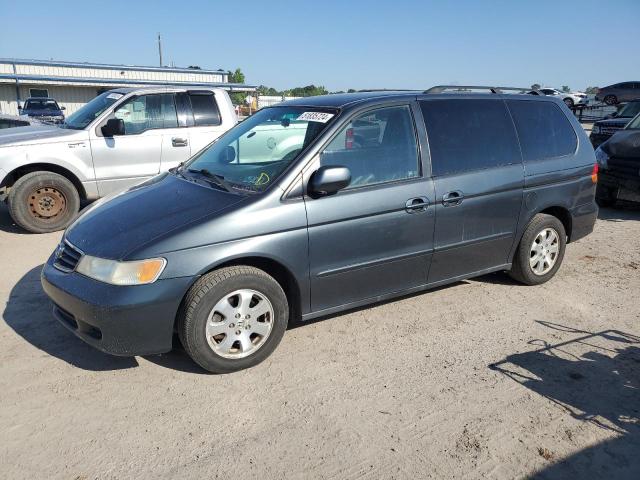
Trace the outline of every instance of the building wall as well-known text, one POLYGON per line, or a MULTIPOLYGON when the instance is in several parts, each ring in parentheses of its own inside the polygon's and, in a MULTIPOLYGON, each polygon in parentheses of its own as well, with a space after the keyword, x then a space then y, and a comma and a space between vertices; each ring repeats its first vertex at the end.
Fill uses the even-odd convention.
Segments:
MULTIPOLYGON (((57 86, 42 84, 34 85, 26 84, 20 84, 20 97, 23 106, 24 100, 30 96, 30 88, 47 89, 49 97, 56 99, 60 106, 66 107, 65 116, 72 114, 97 95, 97 87, 57 86)), ((15 84, 0 84, 0 113, 14 115, 18 115, 15 84)))

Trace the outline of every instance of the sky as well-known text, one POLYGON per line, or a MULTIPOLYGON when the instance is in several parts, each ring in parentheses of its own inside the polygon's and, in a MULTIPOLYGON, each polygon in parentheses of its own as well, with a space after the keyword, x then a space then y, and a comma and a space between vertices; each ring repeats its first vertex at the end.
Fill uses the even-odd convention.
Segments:
POLYGON ((233 2, 181 0, 168 2, 139 0, 98 2, 80 1, 0 0, 0 57, 158 66, 157 33, 162 35, 164 64, 184 67, 197 64, 203 68, 233 70, 241 67, 249 84, 270 86, 280 90, 309 84, 324 85, 329 91, 371 88, 427 88, 437 84, 527 86, 534 84, 557 87, 567 85, 577 91, 589 86, 603 86, 625 80, 640 80, 640 0, 524 1, 516 0, 394 1, 252 1, 233 2))

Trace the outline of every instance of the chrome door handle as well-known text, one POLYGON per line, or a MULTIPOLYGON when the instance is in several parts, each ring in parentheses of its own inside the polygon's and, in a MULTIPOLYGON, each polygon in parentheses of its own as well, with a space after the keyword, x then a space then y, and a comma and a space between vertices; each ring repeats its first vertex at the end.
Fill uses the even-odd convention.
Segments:
POLYGON ((443 195, 442 199, 442 203, 445 207, 458 205, 462 203, 464 196, 461 191, 453 191, 447 193, 443 195))
POLYGON ((425 197, 416 197, 408 200, 405 204, 405 208, 408 213, 412 213, 420 211, 423 211, 427 209, 429 205, 429 200, 425 197))
POLYGON ((172 146, 175 147, 183 147, 188 146, 188 140, 185 138, 176 137, 172 137, 172 146))

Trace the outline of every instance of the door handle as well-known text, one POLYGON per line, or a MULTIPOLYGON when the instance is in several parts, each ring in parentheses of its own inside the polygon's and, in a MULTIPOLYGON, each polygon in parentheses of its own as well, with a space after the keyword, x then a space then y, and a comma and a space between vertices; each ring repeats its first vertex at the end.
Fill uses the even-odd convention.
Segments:
POLYGON ((408 213, 412 213, 420 211, 425 211, 429 205, 429 200, 425 197, 416 197, 408 200, 405 204, 405 208, 408 213))
POLYGON ((462 203, 464 196, 461 191, 453 191, 447 193, 443 195, 442 199, 442 203, 445 207, 458 205, 462 203))
POLYGON ((172 137, 172 146, 175 147, 183 147, 188 146, 188 139, 179 137, 172 137))

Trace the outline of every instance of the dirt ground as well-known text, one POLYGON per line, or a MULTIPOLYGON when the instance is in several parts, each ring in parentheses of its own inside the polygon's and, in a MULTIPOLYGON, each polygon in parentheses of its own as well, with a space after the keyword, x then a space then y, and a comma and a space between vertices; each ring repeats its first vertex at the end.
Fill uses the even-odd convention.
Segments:
POLYGON ((594 234, 570 246, 559 274, 544 286, 528 287, 515 284, 505 274, 494 274, 290 329, 272 357, 256 368, 234 374, 217 376, 204 373, 181 350, 160 356, 121 358, 107 356, 83 344, 55 321, 39 282, 40 267, 60 239, 60 234, 28 235, 12 225, 5 207, 0 208, 0 468, 2 479, 280 478, 339 479, 448 478, 640 479, 640 210, 602 210, 594 234))

